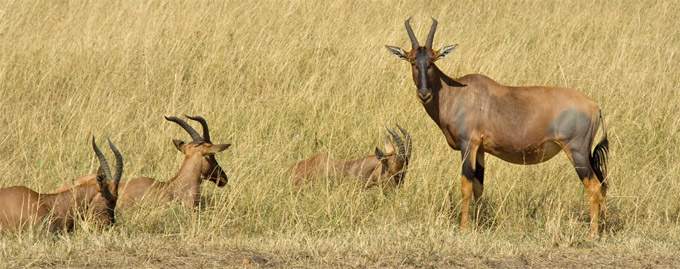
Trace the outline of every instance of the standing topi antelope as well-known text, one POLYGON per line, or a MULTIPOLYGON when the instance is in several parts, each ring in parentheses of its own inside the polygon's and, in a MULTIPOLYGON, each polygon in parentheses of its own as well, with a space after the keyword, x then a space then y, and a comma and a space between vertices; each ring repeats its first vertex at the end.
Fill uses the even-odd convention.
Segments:
POLYGON ((590 206, 590 233, 592 237, 597 233, 600 214, 605 215, 606 180, 606 160, 608 152, 608 142, 602 114, 597 103, 573 89, 550 87, 516 87, 504 86, 483 75, 471 74, 455 79, 449 78, 433 63, 437 60, 444 58, 454 50, 456 45, 446 46, 438 51, 431 49, 437 22, 434 18, 425 46, 420 46, 409 24, 410 18, 404 22, 413 48, 407 52, 398 47, 386 46, 393 55, 410 63, 418 97, 428 114, 441 129, 450 147, 461 151, 463 162, 462 166, 461 189, 463 198, 460 228, 466 229, 469 221, 468 212, 470 199, 473 193, 476 201, 482 196, 484 179, 484 154, 488 153, 508 162, 519 164, 537 164, 548 160, 563 150, 571 161, 587 192, 590 206), (590 154, 599 124, 602 119, 603 137, 590 154))
POLYGON ((0 234, 7 231, 17 231, 25 229, 31 225, 39 225, 44 224, 52 230, 61 229, 71 230, 74 225, 74 219, 86 212, 91 212, 97 222, 106 225, 115 223, 114 209, 115 209, 118 195, 117 190, 122 173, 123 163, 121 154, 109 140, 109 144, 115 156, 116 162, 115 173, 112 178, 107 161, 97 146, 93 136, 92 145, 100 164, 100 167, 96 176, 96 181, 83 182, 68 188, 62 188, 59 192, 47 194, 41 194, 23 186, 17 186, 0 189, 0 234))
POLYGON ((412 149, 412 141, 410 135, 401 126, 397 125, 406 140, 406 146, 398 134, 389 128, 385 127, 396 143, 399 152, 395 152, 395 148, 388 136, 385 140, 385 153, 376 147, 375 154, 362 158, 345 162, 333 160, 320 152, 309 159, 296 162, 289 170, 292 175, 294 185, 300 186, 306 183, 325 176, 333 180, 338 180, 350 178, 358 180, 365 188, 385 184, 399 185, 404 179, 411 155, 412 149))
MULTIPOLYGON (((189 143, 179 140, 173 140, 175 147, 184 154, 184 159, 177 174, 167 182, 158 181, 148 177, 143 177, 120 181, 120 195, 117 209, 124 210, 133 206, 142 199, 153 197, 168 201, 179 201, 187 207, 194 207, 200 203, 200 186, 204 178, 216 183, 220 187, 226 186, 228 180, 227 176, 215 159, 215 154, 228 148, 231 144, 212 144, 206 120, 199 116, 192 117, 187 115, 187 118, 197 121, 203 126, 203 136, 199 135, 197 131, 183 120, 176 117, 164 117, 169 121, 175 122, 188 132, 193 140, 189 143)), ((90 180, 92 175, 76 180, 90 180)))

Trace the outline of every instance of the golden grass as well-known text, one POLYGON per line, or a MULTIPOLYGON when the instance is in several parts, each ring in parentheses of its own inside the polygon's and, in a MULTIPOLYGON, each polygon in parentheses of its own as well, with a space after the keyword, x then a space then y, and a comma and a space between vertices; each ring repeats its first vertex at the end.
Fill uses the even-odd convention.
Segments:
POLYGON ((110 137, 126 159, 124 177, 148 176, 167 181, 177 170, 181 159, 170 139, 190 139, 179 127, 164 120, 163 115, 202 115, 210 122, 213 142, 234 144, 216 157, 231 179, 226 189, 204 184, 205 209, 188 213, 174 205, 147 206, 118 215, 118 225, 98 232, 83 222, 73 234, 32 233, 1 238, 0 267, 25 265, 122 266, 240 266, 244 257, 259 265, 292 266, 334 265, 345 266, 545 266, 612 265, 610 259, 629 259, 620 265, 653 265, 658 260, 677 263, 680 246, 680 157, 680 55, 680 7, 674 1, 461 1, 446 3, 439 1, 281 1, 261 2, 225 1, 0 1, 0 187, 22 184, 44 193, 97 168, 88 139, 110 137), (409 67, 386 52, 384 45, 410 46, 402 21, 411 16, 415 34, 423 41, 433 16, 439 20, 434 48, 458 43, 456 51, 436 64, 451 77, 480 72, 506 85, 566 86, 576 88, 602 105, 611 144, 608 202, 608 228, 600 241, 587 241, 587 200, 581 184, 564 154, 542 165, 517 166, 487 156, 486 192, 479 229, 469 234, 459 234, 460 194, 460 154, 447 147, 443 136, 416 99, 409 67), (284 172, 295 161, 321 151, 341 160, 370 155, 383 137, 382 125, 403 125, 414 136, 414 156, 405 184, 395 191, 361 190, 346 185, 331 189, 321 184, 296 193, 284 172))

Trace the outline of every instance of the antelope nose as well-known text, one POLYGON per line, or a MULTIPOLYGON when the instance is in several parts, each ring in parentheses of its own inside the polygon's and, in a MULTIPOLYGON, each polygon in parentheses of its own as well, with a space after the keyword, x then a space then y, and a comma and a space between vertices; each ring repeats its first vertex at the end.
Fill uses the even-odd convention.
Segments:
POLYGON ((226 174, 223 174, 223 180, 219 180, 218 178, 217 182, 217 186, 220 187, 225 187, 223 186, 227 185, 228 181, 228 176, 227 178, 226 174))
POLYGON ((418 94, 418 96, 421 102, 423 103, 427 103, 431 100, 432 96, 432 94, 430 92, 426 91, 420 91, 419 89, 418 94))

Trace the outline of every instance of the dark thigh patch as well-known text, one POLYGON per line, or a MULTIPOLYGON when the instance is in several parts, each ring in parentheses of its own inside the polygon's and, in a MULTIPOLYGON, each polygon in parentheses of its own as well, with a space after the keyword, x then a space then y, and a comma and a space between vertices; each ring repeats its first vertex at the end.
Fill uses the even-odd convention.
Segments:
MULTIPOLYGON (((546 135, 549 137, 553 136, 568 143, 580 143, 585 140, 583 139, 588 137, 590 133, 591 123, 591 118, 588 114, 575 110, 566 110, 551 122, 546 135)), ((575 145, 568 145, 571 147, 575 145)))

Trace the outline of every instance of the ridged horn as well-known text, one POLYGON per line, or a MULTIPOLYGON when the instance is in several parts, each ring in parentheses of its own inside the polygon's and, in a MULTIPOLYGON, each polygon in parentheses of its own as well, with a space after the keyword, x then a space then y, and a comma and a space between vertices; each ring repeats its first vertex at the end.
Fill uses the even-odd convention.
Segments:
POLYGON ((194 143, 198 142, 202 140, 202 138, 198 133, 196 130, 183 120, 179 118, 171 116, 170 117, 166 116, 165 117, 166 120, 174 122, 181 126, 183 129, 189 133, 194 143))
POLYGON ((96 145, 94 136, 93 135, 92 141, 92 145, 100 164, 100 168, 102 168, 104 172, 107 179, 111 181, 112 179, 110 169, 108 164, 104 156, 100 150, 96 145))
POLYGON ((203 117, 199 116, 192 116, 184 115, 188 118, 192 120, 197 121, 201 124, 203 131, 203 139, 205 142, 212 143, 210 139, 209 130, 206 120, 203 117))
POLYGON ((406 162, 407 159, 405 154, 406 152, 403 141, 399 135, 388 127, 386 125, 385 127, 386 129, 390 134, 393 138, 397 144, 398 148, 398 152, 396 156, 398 161, 402 162, 406 162))
POLYGON ((123 160, 122 156, 120 152, 111 141, 112 140, 108 139, 108 143, 114 154, 116 162, 116 165, 114 174, 113 178, 113 182, 117 191, 118 185, 122 176, 123 170, 123 160))
POLYGON ((427 48, 433 49, 432 48, 434 35, 436 30, 437 24, 438 23, 437 20, 432 17, 433 22, 429 33, 427 39, 425 46, 427 48))
POLYGON ((410 25, 410 18, 411 20, 410 16, 405 22, 405 27, 408 33, 410 40, 412 44, 412 49, 416 49, 420 46, 419 45, 417 38, 416 38, 410 25))
POLYGON ((397 127, 404 136, 406 140, 406 162, 408 163, 409 159, 410 161, 412 150, 412 139, 408 132, 398 124, 397 123, 397 127))

